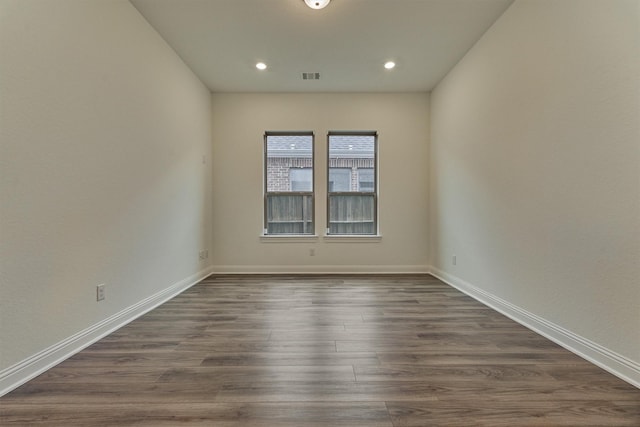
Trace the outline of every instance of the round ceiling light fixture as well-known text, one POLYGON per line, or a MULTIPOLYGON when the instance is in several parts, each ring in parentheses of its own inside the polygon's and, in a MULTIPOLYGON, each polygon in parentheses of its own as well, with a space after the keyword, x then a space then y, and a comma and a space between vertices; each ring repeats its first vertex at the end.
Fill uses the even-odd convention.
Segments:
POLYGON ((317 10, 322 9, 327 6, 330 2, 330 0, 304 0, 305 4, 309 7, 317 10))
POLYGON ((389 61, 384 64, 385 69, 389 69, 388 70, 392 69, 396 66, 395 62, 391 61, 389 61))
POLYGON ((260 70, 264 70, 268 67, 267 66, 266 64, 262 62, 258 62, 256 65, 256 68, 260 70))

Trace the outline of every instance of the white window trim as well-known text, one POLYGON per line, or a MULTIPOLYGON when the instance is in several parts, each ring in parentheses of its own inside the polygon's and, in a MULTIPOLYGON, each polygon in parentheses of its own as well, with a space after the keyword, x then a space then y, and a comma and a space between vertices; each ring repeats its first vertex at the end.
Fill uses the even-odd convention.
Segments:
POLYGON ((316 243, 320 237, 317 235, 308 235, 286 234, 264 234, 264 233, 259 236, 260 241, 264 243, 316 243))
POLYGON ((375 235, 338 235, 333 234, 329 235, 323 235, 323 241, 329 243, 376 243, 382 241, 382 235, 379 234, 375 235))

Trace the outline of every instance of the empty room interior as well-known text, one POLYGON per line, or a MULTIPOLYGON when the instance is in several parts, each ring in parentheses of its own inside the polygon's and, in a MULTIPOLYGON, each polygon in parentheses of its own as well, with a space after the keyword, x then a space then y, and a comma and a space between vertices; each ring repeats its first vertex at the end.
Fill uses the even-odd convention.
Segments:
POLYGON ((640 0, 0 0, 0 425, 431 426, 444 425, 529 426, 640 426, 640 0))

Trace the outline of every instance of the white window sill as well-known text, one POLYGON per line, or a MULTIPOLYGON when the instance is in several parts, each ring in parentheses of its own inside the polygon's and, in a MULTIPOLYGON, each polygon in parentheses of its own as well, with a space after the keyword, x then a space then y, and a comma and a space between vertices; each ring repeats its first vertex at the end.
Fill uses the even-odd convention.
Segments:
POLYGON ((382 235, 327 235, 323 236, 323 241, 326 241, 328 243, 376 243, 382 241, 382 235))
POLYGON ((259 236, 261 242, 276 243, 274 242, 283 243, 283 242, 290 243, 314 243, 318 241, 318 235, 299 235, 289 234, 267 235, 263 234, 259 236))

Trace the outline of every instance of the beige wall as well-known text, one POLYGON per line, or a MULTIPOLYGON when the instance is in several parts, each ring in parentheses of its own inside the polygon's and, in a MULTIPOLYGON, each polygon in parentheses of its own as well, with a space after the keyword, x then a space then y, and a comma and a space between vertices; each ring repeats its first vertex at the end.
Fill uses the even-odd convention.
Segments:
POLYGON ((21 361, 26 371, 18 374, 19 381, 78 346, 86 345, 90 335, 80 333, 94 327, 118 313, 125 313, 114 324, 127 317, 126 310, 184 280, 196 278, 206 267, 206 261, 199 261, 198 252, 210 246, 210 164, 202 165, 203 155, 210 156, 210 94, 128 1, 42 0, 0 0, 0 395, 14 371, 5 369, 21 361), (106 300, 96 303, 96 285, 106 283, 106 300), (64 342, 70 346, 58 354, 50 346, 64 342))
POLYGON ((437 274, 536 325, 559 339, 570 339, 577 348, 584 344, 587 356, 603 364, 620 362, 619 373, 640 384, 640 67, 640 6, 639 1, 527 0, 515 2, 431 94, 431 261, 437 274), (457 265, 452 264, 452 255, 457 255, 457 265))
POLYGON ((216 272, 263 272, 406 271, 426 271, 428 255, 428 196, 428 95, 423 93, 410 94, 213 94, 213 228, 214 242, 212 257, 216 272), (322 237, 326 224, 326 133, 331 130, 376 130, 379 134, 379 164, 380 192, 379 222, 382 238, 378 241, 329 241, 322 237), (274 241, 259 238, 263 227, 263 137, 264 131, 302 130, 315 132, 316 180, 316 228, 319 238, 299 241, 274 241), (315 256, 310 256, 310 249, 315 249, 315 256))

